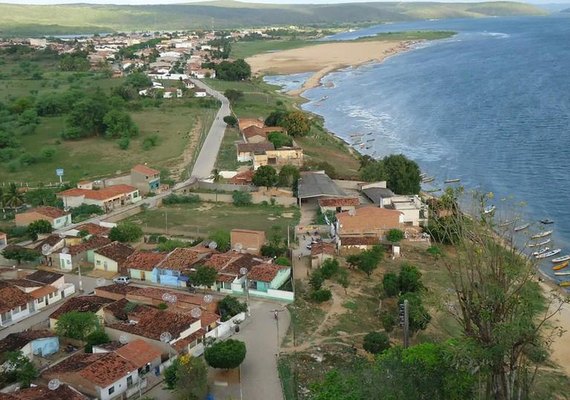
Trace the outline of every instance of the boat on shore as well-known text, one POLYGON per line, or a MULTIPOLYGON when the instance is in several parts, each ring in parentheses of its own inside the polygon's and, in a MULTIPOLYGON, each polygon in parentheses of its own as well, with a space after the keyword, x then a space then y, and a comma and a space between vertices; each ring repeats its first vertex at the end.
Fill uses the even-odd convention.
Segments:
POLYGON ((555 272, 554 275, 557 276, 566 276, 570 275, 570 272, 568 271, 566 272, 555 272))
MULTIPOLYGON (((565 261, 565 262, 558 264, 552 267, 552 268, 554 271, 558 271, 563 269, 567 267, 569 265, 569 261, 565 261)), ((565 274, 570 274, 570 272, 565 272, 565 274)), ((562 274, 561 272, 560 274, 562 274)), ((555 274, 556 276, 556 273, 555 274)))
POLYGON ((535 247, 540 247, 547 244, 551 242, 551 238, 549 238, 540 242, 534 243, 530 243, 526 246, 530 248, 535 247))
POLYGON ((511 220, 505 221, 499 224, 499 227, 503 228, 507 227, 511 225, 515 222, 515 219, 511 220))
POLYGON ((483 211, 483 214, 490 214, 495 211, 496 207, 495 205, 490 205, 492 206, 485 207, 483 211))
POLYGON ((359 133, 351 133, 350 136, 353 137, 361 137, 365 134, 359 133))
MULTIPOLYGON (((551 250, 545 253, 539 254, 541 255, 536 256, 537 259, 542 259, 549 258, 560 253, 563 250, 559 249, 553 249, 555 250, 551 250)), ((568 256, 568 260, 570 260, 570 256, 568 256)), ((553 259, 552 262, 555 262, 553 259)), ((566 261, 564 260, 559 260, 562 261, 566 261)), ((560 261, 555 261, 558 262, 560 261)))
POLYGON ((448 179, 444 181, 445 184, 456 183, 460 182, 462 180, 458 178, 454 178, 452 179, 448 179))
POLYGON ((536 239, 545 237, 550 235, 554 232, 551 230, 547 231, 544 231, 536 234, 532 236, 531 235, 531 239, 536 239))
POLYGON ((552 260, 553 263, 557 263, 569 261, 570 259, 570 255, 566 255, 559 257, 552 260))
POLYGON ((539 222, 546 225, 549 224, 553 224, 554 222, 554 220, 546 218, 547 219, 541 219, 539 222))
POLYGON ((527 229, 530 225, 530 223, 525 223, 527 224, 520 225, 515 227, 514 230, 516 232, 521 231, 527 229))
POLYGON ((438 192, 442 190, 441 188, 439 188, 435 189, 425 190, 425 193, 434 193, 438 192))
POLYGON ((570 281, 562 281, 564 282, 560 282, 559 285, 561 287, 570 287, 570 281))
POLYGON ((550 249, 549 247, 545 247, 541 249, 532 253, 533 256, 539 258, 537 257, 549 251, 550 249))
POLYGON ((434 181, 435 179, 435 177, 427 177, 423 179, 422 178, 422 183, 429 183, 434 181))

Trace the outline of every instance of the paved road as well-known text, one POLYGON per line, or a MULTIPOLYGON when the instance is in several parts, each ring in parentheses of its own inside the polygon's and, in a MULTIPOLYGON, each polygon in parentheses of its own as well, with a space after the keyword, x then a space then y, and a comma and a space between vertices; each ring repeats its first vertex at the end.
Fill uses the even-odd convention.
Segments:
POLYGON ((210 88, 202 82, 194 79, 193 83, 198 87, 206 90, 209 95, 221 101, 222 104, 210 129, 194 165, 191 176, 198 179, 201 179, 210 177, 215 164, 222 140, 226 129, 226 125, 223 121, 223 117, 231 114, 230 105, 229 100, 220 93, 210 88))

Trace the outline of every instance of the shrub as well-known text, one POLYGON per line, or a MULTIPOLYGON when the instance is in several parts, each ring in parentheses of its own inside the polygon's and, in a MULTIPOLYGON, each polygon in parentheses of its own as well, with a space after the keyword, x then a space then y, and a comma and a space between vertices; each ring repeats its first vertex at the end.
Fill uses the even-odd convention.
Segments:
POLYGON ((382 283, 383 287, 384 293, 387 297, 393 297, 398 295, 400 291, 399 278, 395 273, 388 273, 384 275, 382 283))
POLYGON ((280 256, 282 257, 279 257, 273 262, 277 265, 286 266, 290 266, 291 264, 290 260, 286 257, 280 256))
POLYGON ((318 289, 320 290, 316 290, 311 293, 311 299, 315 301, 320 303, 322 302, 329 301, 332 297, 332 292, 328 289, 318 289))
POLYGON ((323 276, 322 272, 319 268, 312 273, 309 280, 309 284, 312 288, 315 292, 316 291, 320 290, 325 279, 323 276))
POLYGON ((121 150, 127 150, 130 144, 130 139, 127 137, 122 137, 117 141, 118 145, 121 150))
POLYGON ((329 279, 338 272, 339 268, 339 262, 335 259, 327 259, 322 265, 320 269, 322 275, 324 279, 329 279))
POLYGON ((252 202, 252 197, 251 193, 242 191, 237 191, 237 190, 232 192, 232 200, 234 205, 240 207, 238 206, 243 206, 250 205, 252 202))
POLYGON ((387 236, 387 240, 393 243, 395 243, 399 242, 404 239, 405 235, 405 234, 402 230, 398 229, 392 229, 388 231, 387 236))
POLYGON ((181 204, 195 204, 200 202, 200 199, 198 195, 181 195, 171 194, 163 199, 162 201, 164 205, 181 204))
POLYGON ((377 332, 369 332, 364 338, 363 344, 363 348, 368 352, 373 354, 377 354, 382 352, 390 348, 390 342, 388 337, 385 333, 377 332))

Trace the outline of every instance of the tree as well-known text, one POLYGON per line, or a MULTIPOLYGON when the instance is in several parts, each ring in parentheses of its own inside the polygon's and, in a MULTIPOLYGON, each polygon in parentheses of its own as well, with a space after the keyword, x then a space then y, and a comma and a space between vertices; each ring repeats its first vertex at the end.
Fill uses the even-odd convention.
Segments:
POLYGON ((40 253, 37 251, 32 249, 28 249, 20 246, 14 245, 8 245, 3 251, 2 249, 2 254, 4 258, 17 261, 18 265, 23 261, 35 261, 40 257, 40 253))
POLYGON ((281 256, 276 259, 275 259, 274 263, 277 265, 286 266, 290 266, 291 264, 289 258, 281 256))
POLYGON ((421 187, 420 167, 413 161, 400 154, 387 156, 380 160, 375 160, 365 157, 361 159, 360 175, 363 180, 368 181, 377 181, 386 180, 388 188, 398 194, 418 194, 421 187))
POLYGON ((234 103, 243 98, 244 96, 243 92, 239 90, 231 89, 226 89, 224 92, 224 96, 232 103, 234 103))
POLYGON ((190 275, 190 279, 193 286, 200 286, 211 287, 216 281, 217 276, 217 272, 215 268, 207 266, 200 265, 190 275))
POLYGON ((152 81, 145 73, 141 72, 133 72, 126 77, 124 85, 127 86, 131 86, 138 90, 148 87, 152 86, 152 81))
POLYGON ((405 235, 403 231, 399 229, 390 229, 387 234, 386 236, 387 240, 393 243, 397 243, 404 239, 405 235))
POLYGON ((100 135, 104 133, 106 128, 104 120, 105 116, 110 109, 110 107, 107 96, 102 91, 98 89, 95 93, 77 102, 70 112, 68 121, 71 126, 79 129, 81 136, 100 135))
POLYGON ((282 110, 276 110, 272 112, 271 112, 269 116, 265 119, 265 125, 270 127, 275 126, 283 126, 283 120, 284 118, 287 114, 287 112, 282 110))
POLYGON ((34 221, 28 225, 28 232, 32 235, 51 233, 53 229, 52 225, 46 220, 37 220, 35 221, 34 221))
POLYGON ((232 115, 228 115, 224 117, 223 116, 223 121, 228 125, 231 127, 235 127, 237 125, 238 121, 236 117, 232 115))
POLYGON ((408 292, 410 293, 405 293, 400 296, 398 302, 400 304, 404 304, 404 300, 408 300, 408 306, 409 324, 410 332, 413 334, 421 330, 425 330, 431 320, 431 317, 423 305, 422 301, 420 296, 416 293, 408 292))
POLYGON ((338 271, 340 267, 339 263, 337 259, 328 259, 323 262, 323 263, 320 269, 322 275, 325 279, 329 279, 338 272, 338 271))
POLYGON ((239 81, 251 78, 251 68, 244 59, 239 59, 233 62, 225 61, 215 65, 216 77, 221 80, 232 81, 239 81))
POLYGON ((217 250, 224 252, 230 250, 231 245, 231 241, 230 232, 225 230, 218 230, 209 236, 209 240, 216 242, 217 246, 217 250))
POLYGON ((282 167, 279 173, 279 186, 295 188, 297 184, 300 177, 300 172, 298 167, 289 164, 282 167))
POLYGON ((332 297, 332 292, 328 289, 322 288, 312 292, 310 296, 312 300, 317 301, 315 302, 321 303, 327 301, 329 301, 332 297))
POLYGON ((29 387, 33 380, 39 376, 39 372, 29 358, 24 355, 21 351, 13 351, 11 352, 7 352, 4 356, 4 360, 5 371, 12 376, 14 380, 20 383, 22 388, 26 388, 29 387))
POLYGON ((228 295, 218 302, 218 312, 221 317, 222 322, 226 321, 239 313, 247 311, 247 304, 239 301, 236 297, 228 295))
POLYGON ((371 332, 364 336, 363 345, 363 349, 372 354, 377 354, 382 352, 390 348, 390 342, 389 338, 385 333, 379 332, 371 332))
POLYGON ((323 283, 324 283, 325 279, 323 276, 322 271, 319 269, 315 269, 317 270, 313 271, 310 277, 309 281, 309 285, 312 287, 313 291, 317 291, 321 289, 323 283))
POLYGON ((393 297, 398 295, 400 291, 400 285, 398 276, 394 273, 388 273, 384 275, 382 283, 384 292, 387 297, 393 297))
POLYGON ((55 330, 58 335, 59 336, 85 341, 91 333, 102 329, 100 323, 98 316, 92 312, 70 311, 59 316, 55 330))
POLYGON ((178 381, 178 375, 177 371, 180 364, 180 358, 176 358, 171 365, 167 367, 164 371, 164 382, 167 389, 174 390, 178 381))
POLYGON ((364 251, 359 254, 353 255, 348 256, 346 259, 348 263, 355 266, 362 271, 367 274, 368 277, 370 277, 372 273, 377 267, 379 263, 383 256, 383 252, 381 246, 374 246, 373 249, 364 251))
POLYGON ((291 137, 281 132, 270 132, 267 137, 267 140, 272 143, 276 149, 278 149, 282 147, 288 147, 292 146, 293 142, 291 137))
POLYGON ((100 328, 89 334, 86 338, 87 343, 85 347, 85 352, 92 353, 92 347, 98 345, 110 342, 110 339, 104 329, 100 328))
POLYGON ((131 242, 135 242, 139 240, 143 236, 143 232, 141 227, 131 222, 120 222, 117 226, 112 228, 109 234, 109 239, 113 241, 118 241, 124 243, 131 242))
POLYGON ((300 111, 292 111, 287 113, 284 117, 281 122, 283 127, 286 129, 288 134, 294 137, 303 136, 307 135, 310 131, 310 122, 307 116, 304 112, 300 111))
POLYGON ((345 290, 345 294, 347 294, 347 288, 348 288, 350 284, 349 275, 348 271, 346 269, 342 268, 341 270, 340 268, 336 276, 336 280, 344 289, 345 290))
POLYGON ((106 125, 105 135, 110 138, 129 138, 137 136, 140 131, 128 113, 115 109, 113 109, 106 113, 103 119, 103 123, 106 125))
POLYGON ((241 191, 235 190, 232 194, 232 199, 233 205, 237 206, 237 207, 249 205, 252 203, 252 197, 251 193, 245 191, 241 191))
POLYGON ((189 355, 182 355, 176 369, 176 384, 175 386, 176 398, 180 400, 204 400, 208 392, 207 369, 206 365, 202 359, 200 358, 189 355))
POLYGON ((222 369, 231 369, 236 368, 244 361, 246 354, 246 347, 244 342, 232 339, 230 339, 223 341, 214 343, 212 346, 205 348, 204 357, 210 367, 222 369))
POLYGON ((399 288, 402 293, 413 292, 417 292, 423 289, 424 287, 421 281, 422 274, 415 266, 405 263, 401 265, 401 267, 398 280, 399 288))
POLYGON ((262 187, 260 186, 271 187, 276 186, 279 180, 276 170, 272 166, 266 165, 264 166, 260 166, 255 172, 253 176, 252 181, 255 186, 262 187))
POLYGON ((7 208, 16 208, 24 204, 24 195, 16 185, 15 183, 10 183, 7 190, 4 195, 4 203, 7 208))

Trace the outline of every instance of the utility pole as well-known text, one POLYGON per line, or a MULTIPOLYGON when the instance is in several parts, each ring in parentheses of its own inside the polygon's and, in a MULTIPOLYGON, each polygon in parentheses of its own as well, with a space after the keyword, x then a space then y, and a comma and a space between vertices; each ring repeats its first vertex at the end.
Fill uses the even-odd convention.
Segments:
POLYGON ((404 348, 408 348, 409 346, 409 307, 408 300, 404 300, 403 308, 404 318, 403 333, 404 331, 404 348))
POLYGON ((165 212, 165 232, 167 236, 168 234, 168 215, 166 210, 165 212))

